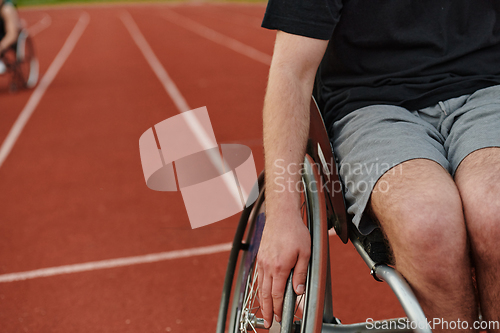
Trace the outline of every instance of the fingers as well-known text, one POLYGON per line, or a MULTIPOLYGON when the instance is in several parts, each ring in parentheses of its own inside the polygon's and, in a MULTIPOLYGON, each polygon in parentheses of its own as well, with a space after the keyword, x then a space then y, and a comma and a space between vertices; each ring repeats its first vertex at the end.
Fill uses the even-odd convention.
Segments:
POLYGON ((296 293, 301 294, 304 292, 308 264, 311 248, 309 232, 301 219, 296 219, 297 223, 292 223, 284 227, 279 224, 274 228, 266 229, 270 224, 266 225, 262 238, 257 258, 259 293, 259 300, 264 321, 264 326, 268 329, 273 321, 273 314, 274 312, 276 321, 280 322, 282 317, 283 301, 288 277, 291 269, 295 268, 293 283, 296 293))
POLYGON ((309 260, 310 256, 309 252, 305 253, 300 254, 294 269, 294 272, 292 281, 295 292, 298 295, 302 295, 305 291, 305 285, 307 274, 309 260))
POLYGON ((278 276, 274 276, 273 279, 272 289, 273 311, 277 322, 281 322, 284 294, 288 275, 283 273, 278 276))
POLYGON ((288 275, 289 274, 279 273, 274 276, 268 273, 266 274, 265 270, 259 267, 258 270, 259 295, 259 299, 265 327, 268 328, 271 326, 273 319, 273 314, 275 314, 275 319, 277 322, 281 322, 282 309, 284 296, 288 275))
POLYGON ((272 283, 273 279, 271 275, 265 272, 261 267, 259 264, 258 271, 259 295, 259 300, 264 321, 265 328, 270 328, 272 322, 273 308, 273 299, 271 294, 272 290, 272 283))

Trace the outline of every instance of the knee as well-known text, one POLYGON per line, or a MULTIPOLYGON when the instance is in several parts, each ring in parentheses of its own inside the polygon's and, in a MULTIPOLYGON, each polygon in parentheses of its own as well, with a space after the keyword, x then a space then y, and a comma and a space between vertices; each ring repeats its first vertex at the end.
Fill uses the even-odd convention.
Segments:
POLYGON ((466 260, 467 254, 467 236, 459 194, 447 195, 437 192, 429 192, 424 195, 415 196, 412 201, 401 205, 400 210, 401 221, 400 222, 399 235, 395 235, 395 244, 393 248, 397 266, 403 265, 434 281, 430 283, 439 285, 445 283, 451 271, 466 260))
POLYGON ((472 250, 475 256, 476 260, 484 260, 491 263, 496 262, 500 262, 500 252, 496 247, 500 238, 500 184, 499 189, 494 195, 493 191, 484 193, 473 198, 464 198, 465 213, 467 229, 469 234, 472 250))
POLYGON ((457 187, 447 172, 435 163, 425 160, 412 160, 403 165, 402 175, 393 175, 383 176, 391 185, 388 192, 380 193, 373 193, 371 207, 375 215, 379 220, 388 238, 393 251, 397 267, 404 275, 417 274, 420 278, 431 279, 426 282, 445 288, 451 272, 455 271, 457 267, 463 268, 468 259, 467 234, 464 219, 462 203, 457 187))
POLYGON ((476 260, 484 258, 490 262, 493 260, 500 262, 500 251, 495 250, 496 244, 500 236, 500 148, 485 148, 477 151, 467 156, 458 169, 455 175, 455 180, 460 192, 461 199, 463 203, 465 219, 470 240, 472 250, 476 260))

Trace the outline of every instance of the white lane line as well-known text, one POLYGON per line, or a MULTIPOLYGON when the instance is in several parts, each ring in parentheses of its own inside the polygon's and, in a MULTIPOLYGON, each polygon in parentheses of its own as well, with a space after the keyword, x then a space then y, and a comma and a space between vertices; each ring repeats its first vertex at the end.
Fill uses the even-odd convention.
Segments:
POLYGON ((165 11, 162 17, 171 22, 195 33, 205 38, 228 48, 266 65, 270 65, 272 57, 269 55, 230 37, 224 35, 189 18, 165 8, 165 11))
POLYGON ((231 250, 232 243, 224 243, 215 245, 182 250, 171 251, 145 255, 105 260, 69 265, 40 269, 30 271, 6 274, 0 275, 0 283, 19 281, 44 277, 81 272, 112 268, 135 265, 189 257, 203 255, 214 254, 231 250))
POLYGON ((124 24, 134 41, 137 45, 150 65, 167 92, 174 102, 179 112, 189 111, 191 109, 175 84, 166 71, 156 56, 137 26, 131 15, 127 12, 122 12, 121 18, 124 24))
POLYGON ((28 28, 29 36, 33 37, 42 31, 46 28, 51 25, 52 21, 51 17, 49 14, 45 14, 45 16, 39 21, 33 25, 28 28))
POLYGON ((2 166, 16 142, 26 124, 42 98, 48 87, 51 83, 72 51, 85 29, 89 22, 90 18, 89 14, 85 12, 80 17, 77 23, 65 42, 63 46, 51 64, 36 88, 31 95, 27 103, 19 115, 1 146, 0 147, 0 167, 2 166))
MULTIPOLYGON (((121 14, 122 21, 145 58, 164 87, 167 92, 171 97, 180 113, 190 110, 189 106, 177 87, 155 54, 130 14, 126 11, 121 14)), ((187 123, 196 139, 205 150, 213 148, 211 144, 212 140, 208 136, 203 127, 195 116, 191 114, 187 114, 187 123)), ((244 205, 243 200, 237 188, 234 187, 228 179, 224 177, 223 181, 237 205, 244 205)), ((209 154, 209 158, 214 166, 222 176, 224 172, 222 162, 222 158, 209 154)))

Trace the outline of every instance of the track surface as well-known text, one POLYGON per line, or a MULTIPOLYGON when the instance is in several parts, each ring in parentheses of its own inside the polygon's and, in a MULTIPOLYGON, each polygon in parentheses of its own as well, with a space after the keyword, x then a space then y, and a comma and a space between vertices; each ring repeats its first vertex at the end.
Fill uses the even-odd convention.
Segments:
MULTIPOLYGON (((204 4, 163 5, 157 4, 49 8, 22 10, 20 15, 36 32, 34 39, 43 77, 65 44, 73 42, 74 47, 45 91, 0 168, 0 277, 14 276, 13 281, 0 282, 0 332, 213 332, 228 254, 225 250, 210 254, 191 254, 173 259, 101 269, 94 265, 91 270, 22 280, 21 273, 40 269, 210 246, 230 242, 236 228, 237 216, 193 231, 190 227, 180 193, 153 192, 145 186, 138 151, 138 139, 145 129, 179 112, 129 33, 131 18, 191 108, 207 106, 218 143, 240 142, 251 147, 259 170, 263 167, 260 116, 274 33, 259 27, 265 7, 260 5, 204 4), (75 36, 75 30, 81 29, 81 36, 75 36)), ((402 311, 386 285, 375 282, 350 245, 343 246, 336 238, 331 237, 336 315, 345 323, 400 316, 402 311)), ((0 77, 0 142, 4 142, 19 116, 36 90, 8 93, 6 77, 0 77)))

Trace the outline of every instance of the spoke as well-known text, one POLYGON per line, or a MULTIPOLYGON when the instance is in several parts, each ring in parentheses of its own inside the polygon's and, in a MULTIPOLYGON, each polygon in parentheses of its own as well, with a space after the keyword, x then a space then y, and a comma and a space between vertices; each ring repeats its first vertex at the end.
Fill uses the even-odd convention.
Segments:
POLYGON ((246 296, 245 294, 245 299, 243 304, 242 309, 245 309, 247 305, 248 301, 250 297, 249 293, 248 295, 248 290, 249 289, 245 290, 246 296))
MULTIPOLYGON (((259 287, 257 287, 254 294, 255 297, 252 298, 252 302, 250 306, 249 305, 249 309, 255 309, 255 308, 259 309, 260 307, 260 305, 259 306, 255 307, 254 304, 255 304, 255 300, 258 300, 258 298, 257 294, 258 290, 259 287)), ((260 302, 259 300, 259 305, 260 303, 260 302)))
POLYGON ((296 303, 296 305, 294 313, 294 317, 300 320, 302 320, 302 319, 304 315, 303 310, 303 306, 301 306, 301 302, 302 303, 304 299, 304 295, 301 295, 298 299, 296 303), (300 308, 302 313, 302 317, 298 316, 297 313, 299 309, 300 308))
MULTIPOLYGON (((244 309, 246 308, 249 302, 250 298, 253 298, 253 289, 255 282, 256 278, 258 275, 257 268, 257 264, 254 268, 254 276, 253 280, 251 280, 251 283, 250 290, 248 290, 248 283, 249 281, 247 279, 247 289, 248 293, 244 303, 243 308, 244 309)), ((248 279, 252 279, 250 274, 248 278, 248 279)))
POLYGON ((256 329, 255 328, 249 320, 248 323, 251 327, 254 332, 257 333, 256 329))
MULTIPOLYGON (((258 277, 257 264, 254 269, 254 275, 251 288, 251 290, 252 292, 254 287, 256 280, 257 282, 258 277)), ((252 302, 249 308, 254 308, 255 299, 257 298, 257 293, 259 288, 258 284, 254 292, 254 294, 252 297, 252 302)))
POLYGON ((251 318, 256 318, 256 312, 260 309, 260 305, 255 307, 255 300, 259 298, 257 297, 259 288, 256 284, 258 279, 258 274, 257 265, 254 266, 253 272, 248 275, 247 281, 245 293, 246 293, 240 317, 240 332, 246 332, 249 325, 253 332, 257 333, 255 328, 250 319, 251 318))
POLYGON ((295 312, 296 314, 298 309, 300 306, 301 301, 302 303, 303 295, 301 295, 298 300, 296 305, 295 312))

